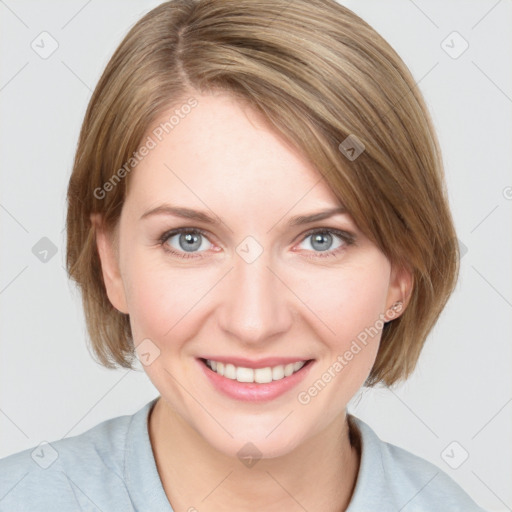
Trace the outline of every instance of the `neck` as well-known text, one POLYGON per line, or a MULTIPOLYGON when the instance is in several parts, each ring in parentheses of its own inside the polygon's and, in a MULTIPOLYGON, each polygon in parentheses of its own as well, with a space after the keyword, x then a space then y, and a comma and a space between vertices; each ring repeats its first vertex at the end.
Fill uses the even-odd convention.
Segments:
POLYGON ((260 459, 255 465, 248 467, 231 457, 214 449, 160 398, 154 406, 149 418, 149 434, 157 467, 165 493, 175 511, 225 512, 235 510, 266 512, 282 511, 286 506, 289 511, 297 510, 342 512, 347 508, 354 490, 360 461, 360 451, 357 441, 357 433, 350 430, 346 415, 337 418, 322 432, 314 436, 286 455, 269 459, 260 459), (354 445, 350 444, 353 437, 354 445))

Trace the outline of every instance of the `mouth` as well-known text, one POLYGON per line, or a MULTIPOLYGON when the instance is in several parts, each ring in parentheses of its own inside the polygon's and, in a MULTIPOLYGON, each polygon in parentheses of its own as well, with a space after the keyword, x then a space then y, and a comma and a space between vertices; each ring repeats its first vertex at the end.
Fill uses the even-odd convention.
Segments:
POLYGON ((232 399, 248 402, 259 402, 272 400, 291 390, 304 380, 314 364, 315 359, 302 360, 269 366, 261 367, 262 363, 256 365, 260 368, 251 368, 247 366, 237 366, 232 363, 203 358, 198 358, 197 360, 203 373, 214 390, 232 399))
POLYGON ((243 383, 251 383, 266 384, 284 379, 298 372, 305 366, 314 360, 299 360, 291 363, 272 366, 268 366, 261 368, 250 368, 208 359, 200 359, 210 370, 223 377, 243 383))

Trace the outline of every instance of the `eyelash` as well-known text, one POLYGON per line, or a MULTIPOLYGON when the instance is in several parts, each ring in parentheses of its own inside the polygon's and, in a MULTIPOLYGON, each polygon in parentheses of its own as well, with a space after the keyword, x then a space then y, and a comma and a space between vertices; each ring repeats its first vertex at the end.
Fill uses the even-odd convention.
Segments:
MULTIPOLYGON (((320 233, 321 234, 330 233, 335 235, 342 239, 345 244, 333 250, 316 252, 314 256, 305 256, 309 258, 318 258, 335 257, 339 252, 343 251, 348 246, 355 245, 355 236, 348 232, 332 228, 314 228, 304 234, 300 242, 302 242, 307 238, 312 235, 320 233)), ((178 257, 186 259, 191 258, 202 258, 205 256, 201 256, 196 253, 179 252, 170 248, 166 242, 173 236, 179 234, 199 234, 208 239, 207 233, 198 228, 177 228, 163 233, 159 240, 160 244, 166 252, 178 257)))

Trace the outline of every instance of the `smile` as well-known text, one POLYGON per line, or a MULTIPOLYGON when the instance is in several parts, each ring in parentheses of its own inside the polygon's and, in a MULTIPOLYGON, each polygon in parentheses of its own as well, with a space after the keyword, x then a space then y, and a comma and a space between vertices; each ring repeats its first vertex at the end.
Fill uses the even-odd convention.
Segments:
POLYGON ((294 357, 267 357, 257 361, 231 356, 220 362, 211 356, 202 358, 196 358, 200 372, 205 376, 212 390, 235 400, 249 402, 262 402, 272 400, 290 391, 306 378, 314 365, 315 359, 298 359, 294 361, 294 357))
POLYGON ((262 384, 269 383, 273 381, 277 381, 290 376, 301 369, 308 361, 299 361, 292 363, 270 367, 259 368, 255 369, 240 366, 236 366, 230 363, 226 364, 208 359, 204 362, 210 369, 219 375, 232 380, 236 380, 242 383, 258 383, 262 384))

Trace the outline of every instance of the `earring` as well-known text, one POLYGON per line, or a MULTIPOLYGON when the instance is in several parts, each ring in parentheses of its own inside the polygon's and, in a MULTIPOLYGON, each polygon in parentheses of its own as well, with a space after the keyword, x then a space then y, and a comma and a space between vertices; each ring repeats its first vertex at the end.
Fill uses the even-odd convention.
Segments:
POLYGON ((403 306, 403 302, 401 301, 397 301, 392 305, 388 311, 389 318, 386 323, 386 324, 392 321, 402 310, 403 306))
POLYGON ((397 301, 392 305, 391 309, 396 312, 400 312, 402 308, 403 304, 403 302, 401 301, 397 301))

